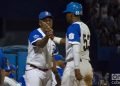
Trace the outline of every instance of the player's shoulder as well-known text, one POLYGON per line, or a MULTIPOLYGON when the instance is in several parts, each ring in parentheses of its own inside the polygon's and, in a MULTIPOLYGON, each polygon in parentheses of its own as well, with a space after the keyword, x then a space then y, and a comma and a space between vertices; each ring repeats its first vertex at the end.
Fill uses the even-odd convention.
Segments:
POLYGON ((80 22, 80 25, 85 28, 88 28, 88 25, 83 22, 80 22))
POLYGON ((72 24, 68 27, 68 31, 73 30, 79 30, 80 28, 79 24, 78 23, 74 23, 72 24))
POLYGON ((35 28, 34 30, 29 33, 32 34, 40 32, 41 29, 39 28, 35 28), (40 29, 40 30, 39 31, 39 29, 40 29))
POLYGON ((81 28, 81 25, 83 27, 87 27, 88 28, 87 24, 83 23, 85 22, 79 21, 81 22, 76 22, 73 24, 79 24, 81 28))
POLYGON ((36 28, 38 29, 34 29, 31 33, 30 31, 29 37, 33 36, 37 37, 38 36, 42 37, 45 36, 44 32, 40 29, 42 28, 36 28))

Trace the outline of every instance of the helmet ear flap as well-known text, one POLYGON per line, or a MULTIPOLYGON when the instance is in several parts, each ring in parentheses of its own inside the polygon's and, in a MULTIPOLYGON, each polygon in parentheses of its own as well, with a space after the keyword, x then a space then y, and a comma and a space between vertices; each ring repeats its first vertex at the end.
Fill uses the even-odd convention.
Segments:
POLYGON ((84 13, 81 11, 75 11, 75 15, 82 15, 84 13))

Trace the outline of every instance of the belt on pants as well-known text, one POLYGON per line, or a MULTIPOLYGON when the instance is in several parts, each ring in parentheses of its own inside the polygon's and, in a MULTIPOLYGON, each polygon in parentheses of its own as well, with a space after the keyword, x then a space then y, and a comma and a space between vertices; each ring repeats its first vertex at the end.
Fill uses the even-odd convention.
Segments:
MULTIPOLYGON (((69 58, 71 59, 67 59, 66 62, 70 62, 74 60, 74 58, 69 58)), ((80 62, 82 62, 82 59, 80 59, 80 62)))
POLYGON ((40 70, 45 72, 49 70, 50 69, 43 69, 36 66, 32 64, 28 63, 26 64, 31 66, 30 67, 36 68, 40 70))

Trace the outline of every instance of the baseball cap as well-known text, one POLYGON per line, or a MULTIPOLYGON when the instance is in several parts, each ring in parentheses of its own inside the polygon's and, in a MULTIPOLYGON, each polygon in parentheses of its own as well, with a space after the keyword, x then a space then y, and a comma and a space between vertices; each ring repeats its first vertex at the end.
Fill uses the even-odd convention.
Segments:
POLYGON ((47 17, 51 17, 52 18, 53 17, 51 13, 47 11, 42 11, 44 12, 40 12, 39 16, 39 20, 40 18, 41 20, 47 17))

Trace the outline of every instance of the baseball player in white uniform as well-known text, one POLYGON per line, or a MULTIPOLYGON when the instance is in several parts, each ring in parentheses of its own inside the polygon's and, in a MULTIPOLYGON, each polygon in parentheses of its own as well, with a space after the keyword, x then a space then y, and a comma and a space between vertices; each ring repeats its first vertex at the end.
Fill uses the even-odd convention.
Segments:
POLYGON ((52 29, 50 28, 52 28, 52 24, 53 22, 51 13, 47 11, 44 11, 39 14, 39 26, 41 26, 37 29, 36 29, 30 33, 28 40, 29 43, 28 48, 28 53, 26 65, 26 69, 25 76, 26 86, 51 86, 52 84, 52 77, 51 68, 50 70, 51 66, 51 60, 53 51, 55 47, 56 47, 54 42, 50 39, 52 37, 53 33, 52 29), (45 23, 49 25, 50 27, 44 25, 45 23))
MULTIPOLYGON (((93 73, 91 64, 88 62, 90 61, 89 54, 90 38, 90 33, 89 29, 86 24, 81 21, 80 19, 80 15, 82 15, 82 5, 76 2, 70 2, 67 6, 65 11, 63 12, 67 14, 66 15, 67 22, 71 24, 68 28, 67 30, 66 37, 66 61, 67 63, 63 74, 61 86, 92 86, 92 83, 93 73)), ((62 39, 58 37, 54 37, 53 41, 54 40, 57 43, 63 43, 63 39, 62 39)))

